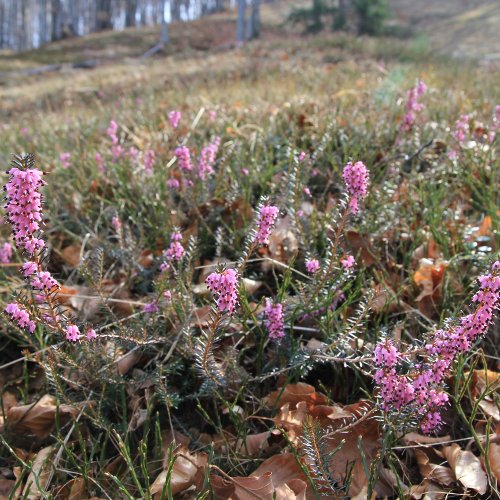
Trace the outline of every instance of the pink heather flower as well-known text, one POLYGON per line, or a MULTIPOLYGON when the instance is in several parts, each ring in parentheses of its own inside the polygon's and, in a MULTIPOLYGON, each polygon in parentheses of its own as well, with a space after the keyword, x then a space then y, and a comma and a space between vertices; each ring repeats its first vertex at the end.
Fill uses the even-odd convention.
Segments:
POLYGON ((213 123, 216 120, 217 116, 217 111, 213 110, 209 111, 209 121, 213 123))
POLYGON ((175 152, 179 166, 183 171, 191 171, 193 167, 192 166, 189 147, 185 146, 181 146, 176 149, 175 152))
POLYGON ((247 168, 243 167, 242 169, 241 167, 241 171, 243 175, 248 176, 249 174, 249 170, 247 168))
POLYGON ((90 341, 97 338, 97 334, 95 330, 93 329, 88 329, 86 333, 86 340, 89 341, 90 341))
POLYGON ((378 366, 384 366, 390 368, 394 367, 398 360, 399 354, 397 349, 388 339, 385 343, 377 345, 374 351, 374 363, 378 366))
POLYGON ((128 148, 128 152, 127 153, 129 157, 132 161, 137 161, 139 154, 139 150, 136 148, 132 146, 128 148))
POLYGON ((36 273, 36 275, 32 278, 31 285, 33 289, 38 290, 43 290, 50 291, 54 289, 60 289, 60 285, 51 275, 48 271, 41 271, 36 273))
POLYGON ((427 91, 427 87, 425 83, 420 80, 415 86, 408 91, 407 95, 407 99, 405 105, 406 110, 406 114, 403 120, 402 130, 406 132, 411 130, 416 120, 416 115, 424 110, 424 105, 419 102, 419 98, 427 91))
POLYGON ((306 155, 307 154, 303 151, 301 151, 298 157, 298 158, 299 161, 303 161, 305 159, 306 155))
POLYGON ((33 254, 36 250, 40 250, 44 245, 44 241, 36 236, 40 231, 40 224, 42 220, 42 202, 41 195, 38 190, 46 183, 42 179, 43 173, 37 169, 28 169, 24 171, 14 167, 8 171, 10 177, 5 187, 7 203, 5 207, 6 211, 6 219, 11 225, 15 244, 19 248, 26 250, 29 254, 33 254))
POLYGON ((349 270, 350 269, 354 266, 355 262, 355 260, 353 256, 352 255, 348 255, 340 261, 345 270, 349 270))
POLYGON ((172 127, 172 128, 176 129, 178 127, 181 117, 181 113, 178 111, 170 111, 168 114, 169 122, 172 127))
POLYGON ((198 163, 198 174, 201 180, 205 180, 207 176, 212 174, 214 172, 213 167, 218 150, 220 146, 220 138, 216 137, 212 143, 202 149, 198 163))
POLYGON ((309 197, 313 196, 312 195, 310 190, 309 187, 304 187, 303 190, 304 194, 309 197))
POLYGON ((110 139, 113 145, 118 144, 118 139, 117 135, 118 127, 117 123, 113 120, 111 120, 107 130, 107 135, 110 139))
POLYGON ((29 133, 29 129, 27 127, 23 127, 20 129, 20 133, 24 136, 28 135, 29 133))
POLYGON ((10 261, 12 257, 13 251, 12 246, 10 243, 6 242, 0 247, 0 263, 3 264, 8 264, 10 261))
POLYGON ((156 155, 154 150, 149 149, 145 151, 144 156, 144 169, 149 176, 152 172, 154 163, 155 163, 155 159, 156 155))
POLYGON ((238 274, 236 270, 229 268, 221 273, 213 272, 206 278, 205 282, 210 291, 217 296, 217 306, 220 312, 226 311, 230 314, 233 314, 238 302, 238 274))
POLYGON ((75 342, 79 340, 81 336, 80 333, 79 328, 75 325, 71 324, 67 326, 66 331, 66 339, 72 342, 75 342))
POLYGON ((164 298, 165 298, 167 302, 171 302, 172 298, 172 294, 170 290, 166 290, 164 293, 164 298))
POLYGON ((120 220, 117 216, 114 216, 112 219, 111 223, 116 232, 118 232, 121 230, 122 226, 122 224, 120 220))
POLYGON ((64 152, 60 154, 60 160, 63 168, 66 169, 70 167, 71 167, 71 153, 69 152, 64 152))
POLYGON ((359 201, 363 200, 368 195, 369 177, 369 173, 363 162, 359 161, 355 163, 348 162, 343 171, 343 177, 347 191, 350 197, 349 206, 352 213, 357 213, 359 209, 359 201))
POLYGON ((256 243, 261 244, 269 244, 269 238, 272 229, 278 216, 279 210, 276 206, 264 205, 260 210, 258 218, 258 230, 256 238, 256 243))
POLYGON ((304 215, 304 211, 301 209, 299 209, 296 213, 297 217, 302 218, 304 215))
POLYGON ((425 364, 415 365, 405 374, 399 373, 404 369, 400 362, 402 357, 388 340, 377 345, 374 351, 374 362, 377 367, 375 374, 375 381, 379 387, 383 411, 407 410, 414 415, 421 415, 420 427, 423 432, 428 433, 436 429, 441 423, 439 408, 447 404, 449 399, 443 388, 444 382, 457 356, 462 353, 469 351, 473 343, 486 333, 493 320, 493 314, 498 309, 500 302, 500 261, 493 263, 490 274, 478 277, 480 288, 471 301, 477 305, 474 312, 460 318, 457 324, 446 330, 438 330, 434 332, 425 348, 428 358, 425 364))
POLYGON ((166 183, 167 187, 171 189, 176 190, 180 187, 180 184, 178 180, 174 178, 170 178, 172 179, 168 179, 166 183))
POLYGON ((182 237, 181 233, 176 232, 171 233, 171 240, 170 247, 165 251, 165 255, 167 262, 174 261, 180 261, 185 253, 185 250, 181 243, 182 237))
POLYGON ((111 153, 114 161, 116 162, 124 153, 125 152, 123 147, 120 144, 114 143, 111 148, 111 153))
POLYGON ((37 264, 34 262, 29 261, 23 264, 22 268, 24 275, 25 279, 26 278, 37 272, 38 268, 37 264))
POLYGON ((316 259, 309 259, 311 260, 306 260, 305 265, 307 272, 313 274, 317 272, 319 270, 320 266, 319 261, 316 259))
POLYGON ((21 328, 27 329, 31 333, 33 333, 36 327, 35 323, 31 320, 27 311, 21 304, 15 303, 10 303, 5 307, 5 312, 13 322, 18 323, 16 324, 21 328))
POLYGON ((143 305, 143 309, 146 314, 154 314, 158 313, 159 309, 158 304, 155 302, 150 302, 152 303, 147 303, 143 305))
POLYGON ((283 313, 283 309, 282 304, 278 303, 274 304, 271 299, 267 298, 265 307, 264 311, 266 328, 269 330, 269 339, 277 339, 281 338, 285 336, 284 327, 283 313))
POLYGON ((106 169, 107 171, 105 164, 104 159, 100 153, 96 151, 95 155, 95 159, 99 172, 102 174, 106 173, 106 169))
POLYGON ((454 139, 460 144, 465 140, 469 132, 470 126, 469 128, 470 117, 468 114, 464 114, 459 117, 455 124, 454 139))

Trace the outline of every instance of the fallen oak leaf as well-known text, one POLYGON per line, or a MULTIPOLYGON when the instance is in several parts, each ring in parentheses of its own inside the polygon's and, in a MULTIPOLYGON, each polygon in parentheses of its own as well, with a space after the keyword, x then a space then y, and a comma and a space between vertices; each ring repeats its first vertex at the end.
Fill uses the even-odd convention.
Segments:
POLYGON ((46 498, 45 490, 50 474, 50 468, 53 463, 49 460, 54 451, 54 446, 48 446, 50 447, 43 448, 37 453, 32 464, 25 486, 20 497, 27 500, 37 500, 42 497, 46 498))
POLYGON ((432 480, 445 486, 449 486, 457 480, 452 470, 448 467, 436 464, 430 463, 430 458, 423 450, 419 449, 414 450, 419 470, 424 480, 432 480))
POLYGON ((281 406, 289 402, 294 409, 299 402, 304 402, 309 405, 320 405, 326 403, 328 400, 327 396, 319 392, 312 386, 305 383, 300 382, 295 384, 289 384, 282 388, 272 392, 265 398, 265 404, 269 407, 275 407, 278 402, 281 406))
POLYGON ((31 404, 11 407, 7 412, 6 417, 6 423, 9 429, 13 430, 18 433, 25 433, 34 434, 38 437, 43 438, 49 435, 55 423, 57 413, 62 425, 72 417, 76 417, 79 412, 78 408, 65 404, 61 404, 57 407, 56 398, 49 395, 43 395, 38 402, 31 404))
POLYGON ((462 450, 455 442, 452 445, 443 447, 439 454, 445 457, 450 465, 458 481, 460 481, 465 488, 474 490, 480 494, 485 494, 487 489, 488 482, 486 474, 482 469, 480 461, 472 452, 462 450))
MULTIPOLYGON (((208 455, 205 453, 191 453, 186 446, 181 444, 173 452, 175 459, 171 472, 170 479, 170 487, 173 496, 193 486, 198 490, 202 485, 205 475, 205 471, 208 461, 208 455)), ((155 500, 159 500, 163 489, 168 477, 168 469, 161 472, 157 477, 151 486, 150 493, 154 496, 155 500)), ((168 453, 167 465, 171 459, 168 453)))

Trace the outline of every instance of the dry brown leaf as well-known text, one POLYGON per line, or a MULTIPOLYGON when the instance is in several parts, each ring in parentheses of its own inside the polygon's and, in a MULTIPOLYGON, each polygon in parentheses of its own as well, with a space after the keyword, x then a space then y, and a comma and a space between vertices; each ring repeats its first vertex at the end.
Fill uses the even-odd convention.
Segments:
POLYGON ((81 245, 73 244, 75 245, 70 245, 66 247, 60 251, 60 256, 64 262, 66 264, 70 267, 73 268, 77 267, 80 263, 81 257, 81 249, 82 249, 81 245))
POLYGON ((415 485, 410 487, 409 492, 409 498, 419 500, 423 498, 426 500, 440 500, 446 497, 446 492, 444 492, 442 487, 431 481, 425 480, 419 485, 415 485))
POLYGON ((305 383, 300 382, 296 384, 289 384, 285 387, 272 392, 267 396, 265 402, 268 407, 275 407, 279 402, 279 405, 283 405, 290 402, 291 407, 295 408, 298 402, 304 402, 309 405, 320 405, 326 403, 328 400, 327 396, 321 393, 316 391, 314 387, 305 383))
POLYGON ((119 375, 124 375, 130 371, 140 360, 142 356, 142 353, 136 350, 132 350, 127 353, 121 356, 116 362, 116 369, 119 375))
POLYGON ((260 455, 262 451, 268 448, 269 446, 268 440, 271 435, 271 431, 266 431, 258 434, 249 435, 244 439, 239 439, 234 442, 230 443, 232 448, 237 452, 251 457, 255 457, 260 455))
POLYGON ((22 498, 29 500, 37 500, 42 497, 45 497, 44 491, 46 487, 49 476, 52 463, 50 458, 54 450, 53 445, 40 450, 37 454, 32 464, 32 469, 28 476, 25 486, 22 493, 22 498))
MULTIPOLYGON (((497 397, 500 397, 500 373, 485 369, 480 370, 474 370, 472 374, 470 387, 473 400, 476 401, 480 398, 479 405, 487 417, 492 417, 496 422, 500 421, 500 410, 498 405, 491 394, 493 393, 497 393, 497 397)), ((467 379, 471 372, 467 372, 464 375, 467 379)))
POLYGON ((16 481, 3 478, 0 478, 0 500, 7 500, 14 487, 16 483, 16 481))
MULTIPOLYGON (((278 221, 272 233, 269 238, 269 243, 267 247, 263 247, 259 250, 261 254, 265 255, 274 260, 285 264, 289 263, 293 256, 295 256, 298 250, 298 241, 293 228, 293 224, 291 219, 288 215, 278 221)), ((264 260, 261 266, 263 271, 266 272, 274 268, 277 265, 268 260, 264 260)), ((282 266, 278 266, 278 270, 282 268, 282 266)))
POLYGON ((448 467, 436 464, 430 463, 430 458, 422 449, 415 449, 414 452, 416 457, 419 470, 424 480, 433 480, 443 485, 448 486, 455 482, 455 476, 452 470, 448 467))
MULTIPOLYGON (((170 486, 173 496, 193 486, 197 489, 202 485, 205 474, 205 469, 208 462, 208 456, 204 453, 190 453, 186 445, 181 445, 173 451, 176 458, 172 469, 170 486)), ((167 478, 169 472, 165 470, 161 472, 152 485, 150 493, 154 496, 155 500, 159 499, 167 478)), ((169 457, 167 457, 165 462, 169 463, 169 457)))
POLYGON ((496 479, 500 482, 500 443, 491 443, 489 447, 488 454, 489 464, 492 472, 496 479))
POLYGON ((419 266, 413 276, 414 283, 421 288, 421 292, 416 299, 420 312, 429 317, 433 317, 437 312, 437 306, 441 299, 441 286, 444 274, 448 263, 439 259, 435 262, 430 259, 424 258, 419 261, 419 266))
POLYGON ((6 422, 9 427, 19 433, 23 433, 34 434, 38 437, 43 438, 49 435, 55 423, 56 413, 58 411, 61 424, 63 424, 72 417, 75 417, 79 413, 79 409, 65 404, 60 404, 57 408, 55 397, 48 395, 44 395, 38 402, 31 404, 11 407, 8 411, 6 422))
POLYGON ((345 234, 348 245, 351 247, 353 255, 356 257, 356 261, 363 266, 368 267, 376 263, 378 258, 371 242, 369 235, 365 234, 360 234, 359 232, 352 230, 348 230, 345 234))
POLYGON ((452 436, 448 435, 436 437, 432 437, 419 434, 415 432, 411 432, 404 435, 401 439, 404 445, 411 444, 433 444, 440 443, 445 441, 449 441, 452 436))
POLYGON ((462 450, 455 442, 454 444, 442 448, 441 452, 448 461, 455 475, 457 480, 461 482, 465 488, 472 489, 481 494, 485 494, 487 489, 488 482, 486 474, 482 469, 480 461, 472 452, 462 450))

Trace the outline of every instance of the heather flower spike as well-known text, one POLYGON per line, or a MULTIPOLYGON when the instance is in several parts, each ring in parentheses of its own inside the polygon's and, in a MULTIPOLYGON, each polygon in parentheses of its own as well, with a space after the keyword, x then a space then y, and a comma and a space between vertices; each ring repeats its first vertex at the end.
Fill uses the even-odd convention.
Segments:
POLYGON ((349 197, 349 206, 351 213, 356 214, 359 210, 359 202, 363 200, 368 195, 369 177, 369 172, 363 162, 359 161, 355 163, 348 162, 343 171, 343 177, 349 197))
POLYGON ((456 325, 444 330, 436 330, 425 346, 427 357, 426 362, 414 365, 410 370, 403 370, 402 361, 410 362, 410 357, 400 352, 387 340, 377 345, 374 351, 374 362, 376 366, 375 381, 379 387, 382 409, 387 412, 407 410, 411 415, 420 416, 420 428, 426 434, 439 427, 441 420, 439 409, 448 403, 448 396, 444 391, 444 382, 457 356, 468 351, 476 340, 485 334, 493 319, 494 312, 500 307, 500 261, 493 263, 490 274, 479 277, 479 289, 472 300, 476 307, 475 312, 461 317, 456 325))
POLYGON ((275 340, 279 339, 285 336, 284 325, 283 312, 283 308, 282 304, 278 303, 273 303, 271 299, 267 297, 264 312, 266 329, 267 327, 269 334, 269 338, 275 340))
POLYGON ((217 298, 216 302, 218 308, 221 313, 226 312, 229 314, 233 314, 238 302, 238 272, 231 268, 230 268, 220 273, 215 272, 210 274, 206 279, 205 282, 210 291, 215 294, 217 298))
POLYGON ((258 218, 258 227, 257 234, 255 242, 258 244, 269 244, 269 237, 276 220, 279 213, 279 209, 276 206, 264 205, 260 210, 258 218))
POLYGON ((33 155, 24 155, 15 158, 13 166, 8 172, 10 177, 4 188, 6 195, 6 220, 11 226, 15 245, 30 258, 22 266, 21 271, 24 278, 29 284, 34 301, 34 306, 32 310, 33 318, 23 304, 14 302, 7 305, 5 312, 14 323, 32 333, 34 332, 37 322, 45 323, 47 327, 64 335, 68 340, 75 342, 81 338, 77 325, 66 324, 66 318, 59 316, 57 312, 59 305, 55 299, 55 294, 60 288, 59 282, 42 266, 43 252, 45 244, 41 237, 42 209, 42 197, 39 189, 44 186, 45 182, 42 178, 43 172, 35 168, 35 159, 33 155))

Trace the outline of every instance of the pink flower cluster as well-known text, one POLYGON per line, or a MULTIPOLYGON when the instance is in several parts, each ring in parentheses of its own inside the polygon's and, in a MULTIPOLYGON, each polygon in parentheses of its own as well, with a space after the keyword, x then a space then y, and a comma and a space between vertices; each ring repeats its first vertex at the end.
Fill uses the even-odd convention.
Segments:
POLYGON ((111 151, 113 158, 115 161, 122 156, 124 152, 123 147, 119 144, 119 140, 117 134, 118 128, 118 124, 113 120, 111 120, 107 130, 107 134, 110 139, 112 143, 111 151))
POLYGON ((374 352, 374 362, 377 367, 375 374, 375 381, 379 387, 382 406, 385 412, 407 410, 418 418, 422 432, 429 433, 441 424, 440 408, 448 402, 448 396, 443 389, 445 377, 449 372, 455 359, 460 353, 467 352, 475 341, 486 333, 500 302, 500 260, 493 264, 491 273, 479 278, 480 290, 473 296, 473 301, 477 306, 474 312, 461 318, 457 325, 445 330, 439 330, 434 333, 425 347, 427 358, 425 363, 415 364, 410 370, 403 373, 403 365, 410 363, 410 354, 402 354, 387 340, 377 345, 374 352))
POLYGON ((65 169, 69 169, 67 168, 71 167, 71 153, 69 152, 64 152, 60 154, 60 159, 62 166, 65 169))
POLYGON ((216 137, 212 143, 202 149, 199 160, 198 165, 198 174, 201 180, 205 180, 207 176, 213 174, 213 167, 218 150, 220 146, 220 137, 216 137))
POLYGON ((178 127, 181 117, 181 113, 178 111, 173 110, 168 113, 168 116, 169 122, 173 129, 175 129, 178 127))
POLYGON ((167 271, 170 267, 170 262, 175 261, 180 261, 185 253, 185 250, 181 243, 182 235, 178 232, 174 231, 170 236, 171 242, 169 248, 164 252, 165 262, 161 263, 160 269, 162 272, 167 271))
POLYGON ((407 99, 405 104, 406 112, 403 121, 402 130, 406 132, 410 131, 413 127, 416 120, 416 115, 425 109, 423 104, 418 101, 424 95, 427 90, 427 86, 423 81, 419 80, 416 85, 409 90, 407 94, 407 99))
POLYGON ((265 325, 269 332, 269 338, 275 340, 281 338, 285 336, 284 328, 283 309, 282 304, 278 303, 274 303, 270 298, 267 298, 265 307, 264 312, 265 318, 265 325))
POLYGON ((39 190, 45 183, 42 178, 43 172, 37 169, 27 169, 24 171, 14 167, 8 171, 10 177, 5 187, 7 203, 5 207, 7 214, 7 220, 12 226, 13 235, 16 246, 32 254, 44 247, 44 241, 36 236, 40 230, 40 224, 42 220, 42 199, 39 190))
POLYGON ((35 322, 31 320, 29 315, 25 308, 21 305, 16 303, 10 303, 5 307, 5 312, 13 322, 14 322, 21 328, 25 328, 31 333, 33 333, 36 327, 35 322))
POLYGON ((341 263, 345 270, 349 270, 350 269, 354 266, 355 262, 355 260, 353 256, 352 255, 348 255, 340 260, 341 263))
POLYGON ((106 168, 105 164, 104 159, 100 153, 96 151, 95 155, 95 159, 98 169, 101 174, 103 174, 106 172, 106 168))
POLYGON ((184 145, 179 147, 175 151, 175 155, 177 159, 180 169, 184 171, 191 171, 193 167, 192 166, 189 148, 184 145))
POLYGON ((305 261, 305 266, 308 273, 313 274, 317 272, 320 268, 319 260, 315 259, 309 259, 305 261))
POLYGON ((13 251, 12 246, 10 243, 6 242, 0 247, 0 263, 3 264, 8 264, 10 261, 12 257, 13 251))
MULTIPOLYGON (((65 325, 54 311, 58 308, 54 300, 53 292, 61 288, 59 284, 50 273, 42 269, 40 252, 44 247, 44 241, 37 237, 41 232, 40 225, 42 218, 42 199, 39 190, 45 183, 42 179, 43 172, 36 169, 30 169, 22 170, 14 166, 9 172, 10 177, 5 187, 7 202, 6 208, 8 221, 11 225, 16 246, 24 250, 30 255, 32 260, 25 262, 22 266, 23 277, 30 283, 38 309, 36 318, 30 318, 29 313, 21 303, 9 303, 4 311, 19 327, 27 329, 31 333, 35 330, 36 324, 35 319, 65 334, 68 340, 75 341, 81 337, 77 326, 73 325, 65 325)), ((89 341, 97 335, 94 330, 88 330, 87 335, 89 341)))
POLYGON ((265 205, 260 210, 258 218, 258 229, 255 242, 258 244, 268 244, 270 234, 279 213, 279 209, 275 206, 265 205))
POLYGON ((155 151, 151 149, 149 149, 144 152, 144 158, 143 160, 144 168, 147 174, 150 175, 152 174, 153 168, 155 162, 156 154, 155 156, 155 151))
POLYGON ((467 135, 469 132, 469 128, 470 116, 467 114, 463 114, 458 119, 455 124, 454 137, 456 141, 460 144, 465 140, 467 135))
POLYGON ((230 267, 221 273, 213 272, 206 278, 205 282, 210 291, 217 296, 217 306, 220 312, 226 311, 230 314, 233 314, 237 304, 238 304, 238 272, 230 267))
POLYGON ((359 161, 355 163, 348 162, 343 171, 343 177, 347 191, 350 197, 349 202, 349 207, 352 213, 355 214, 359 211, 359 202, 367 196, 369 183, 369 173, 363 162, 359 161))

